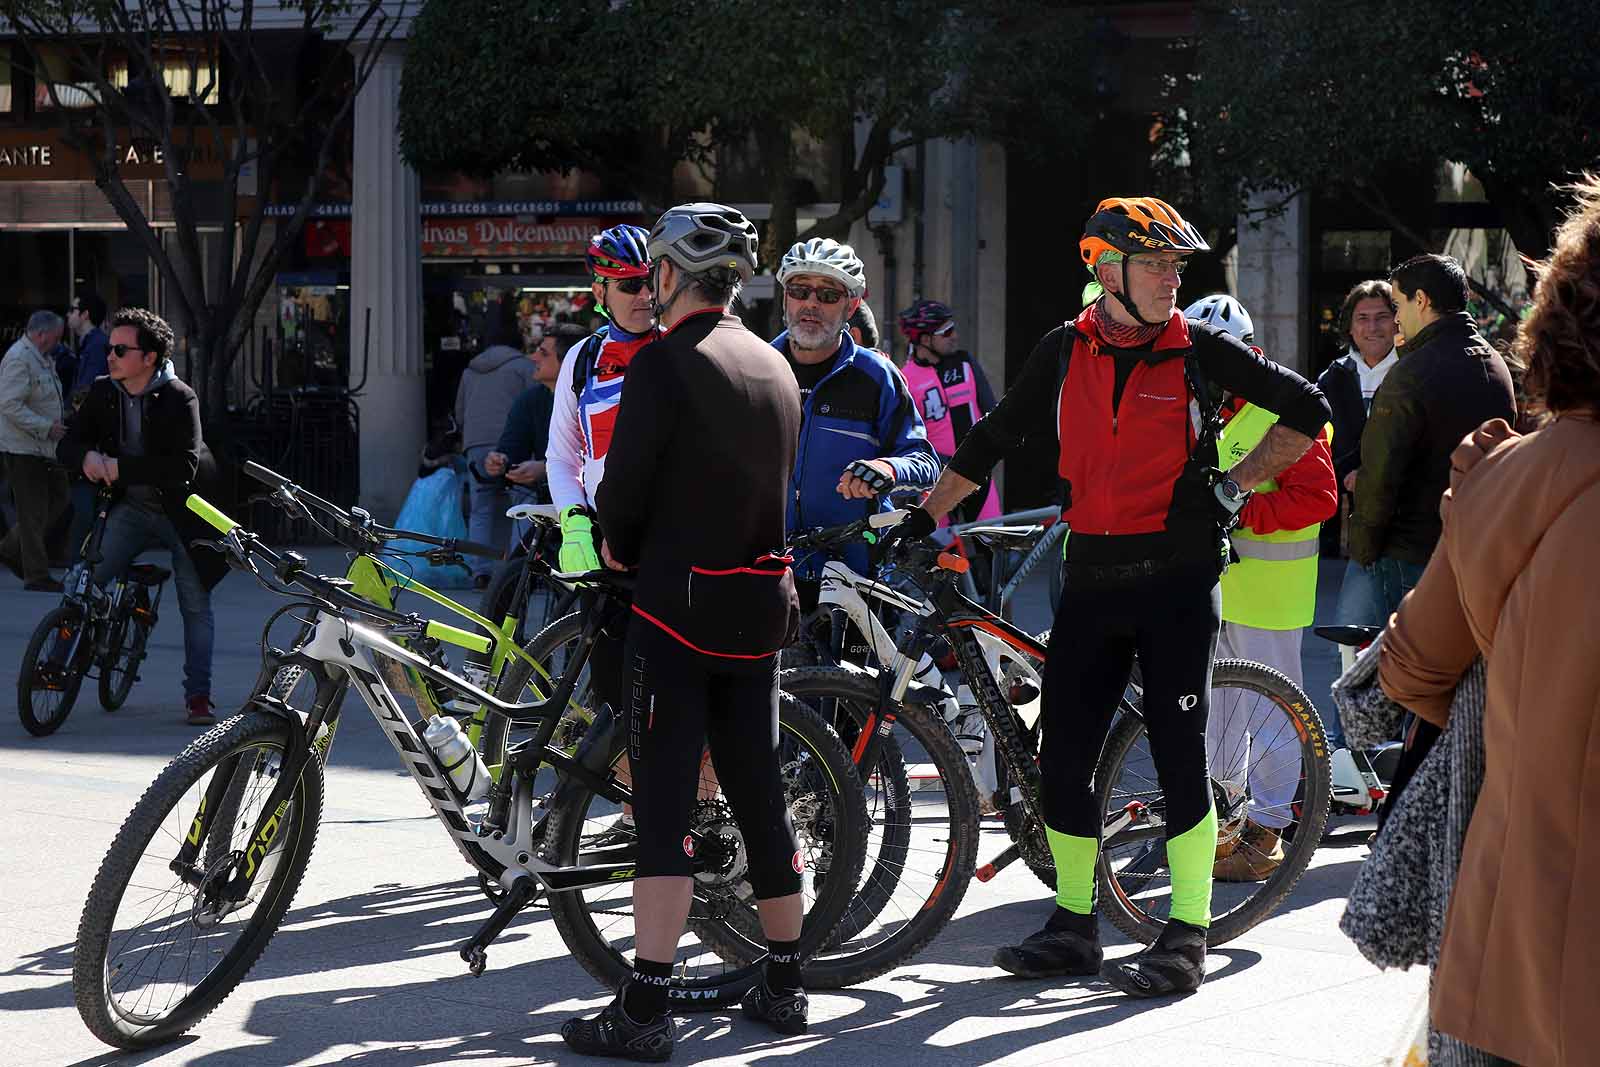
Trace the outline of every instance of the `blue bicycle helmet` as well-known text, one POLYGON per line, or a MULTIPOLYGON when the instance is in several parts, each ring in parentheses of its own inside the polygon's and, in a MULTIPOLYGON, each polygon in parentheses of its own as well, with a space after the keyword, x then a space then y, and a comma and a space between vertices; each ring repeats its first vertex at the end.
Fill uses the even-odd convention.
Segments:
POLYGON ((586 253, 586 260, 591 271, 596 277, 616 279, 648 276, 652 263, 646 249, 647 231, 636 225, 622 224, 596 234, 592 239, 586 253))

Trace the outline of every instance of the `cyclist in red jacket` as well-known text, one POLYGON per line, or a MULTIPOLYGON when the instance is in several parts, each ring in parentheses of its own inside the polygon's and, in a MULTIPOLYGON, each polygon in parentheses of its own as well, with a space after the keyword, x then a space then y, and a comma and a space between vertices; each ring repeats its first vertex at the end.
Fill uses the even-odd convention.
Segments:
POLYGON ((996 964, 1022 977, 1100 974, 1129 995, 1147 997, 1194 991, 1203 979, 1217 828, 1205 755, 1211 669, 1219 626, 1218 577, 1226 559, 1226 534, 1252 491, 1299 459, 1330 416, 1317 388, 1213 326, 1186 320, 1175 303, 1187 257, 1210 248, 1199 232, 1170 206, 1155 198, 1113 198, 1100 202, 1079 243, 1080 255, 1105 293, 1075 319, 1045 335, 998 406, 969 432, 923 507, 912 511, 893 536, 926 536, 936 518, 972 492, 1006 451, 1024 442, 1053 440, 1064 519, 1072 530, 1044 679, 1041 766, 1044 820, 1058 875, 1056 908, 1041 931, 996 953, 996 964), (1169 922, 1153 946, 1104 967, 1093 904, 1101 816, 1092 788, 1095 765, 1137 653, 1144 672, 1144 714, 1158 778, 1167 802, 1167 852, 1172 886, 1169 922), (1218 473, 1213 387, 1223 388, 1279 416, 1257 446, 1222 475, 1218 473))

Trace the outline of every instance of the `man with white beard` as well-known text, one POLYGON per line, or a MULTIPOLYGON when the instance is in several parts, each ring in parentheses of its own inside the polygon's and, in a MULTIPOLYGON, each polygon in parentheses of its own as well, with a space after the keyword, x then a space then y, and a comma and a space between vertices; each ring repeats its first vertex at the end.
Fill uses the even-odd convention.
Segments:
MULTIPOLYGON (((788 361, 800 388, 802 420, 787 521, 789 532, 848 523, 889 508, 888 491, 897 486, 929 488, 939 474, 939 463, 901 372, 881 353, 856 345, 846 327, 868 290, 863 265, 851 247, 827 238, 812 238, 795 244, 783 258, 776 275, 783 292, 786 331, 771 342, 788 361)), ((815 606, 820 571, 827 558, 816 554, 795 560, 794 569, 803 612, 815 606)), ((859 573, 870 573, 865 542, 843 552, 844 562, 859 573)))

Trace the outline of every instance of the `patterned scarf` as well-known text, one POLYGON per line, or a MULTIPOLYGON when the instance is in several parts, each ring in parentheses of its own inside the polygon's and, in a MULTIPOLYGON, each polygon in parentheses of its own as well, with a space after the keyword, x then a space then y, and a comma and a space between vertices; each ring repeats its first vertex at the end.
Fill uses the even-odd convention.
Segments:
POLYGON ((1100 337, 1109 345, 1116 348, 1143 348, 1153 341, 1165 327, 1165 323, 1150 325, 1128 325, 1116 321, 1106 309, 1105 304, 1112 297, 1108 294, 1091 305, 1091 320, 1100 337))

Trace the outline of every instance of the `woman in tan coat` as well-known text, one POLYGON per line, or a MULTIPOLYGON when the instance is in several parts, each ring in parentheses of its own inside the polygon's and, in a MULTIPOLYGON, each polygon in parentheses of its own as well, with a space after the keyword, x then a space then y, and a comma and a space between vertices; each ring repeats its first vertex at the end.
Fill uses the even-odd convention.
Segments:
MULTIPOLYGON (((1489 668, 1484 727, 1486 771, 1451 899, 1432 992, 1432 1026, 1485 1051, 1529 1067, 1600 1065, 1600 550, 1600 217, 1600 179, 1591 178, 1578 187, 1579 203, 1558 232, 1555 250, 1540 271, 1533 312, 1520 329, 1517 350, 1528 363, 1528 385, 1555 417, 1545 428, 1518 438, 1501 422, 1494 437, 1505 437, 1445 495, 1445 533, 1421 580, 1391 621, 1380 658, 1380 683, 1391 698, 1435 725, 1444 726, 1456 681, 1481 651, 1489 668)), ((1457 461, 1474 453, 1470 441, 1459 450, 1457 461)))

